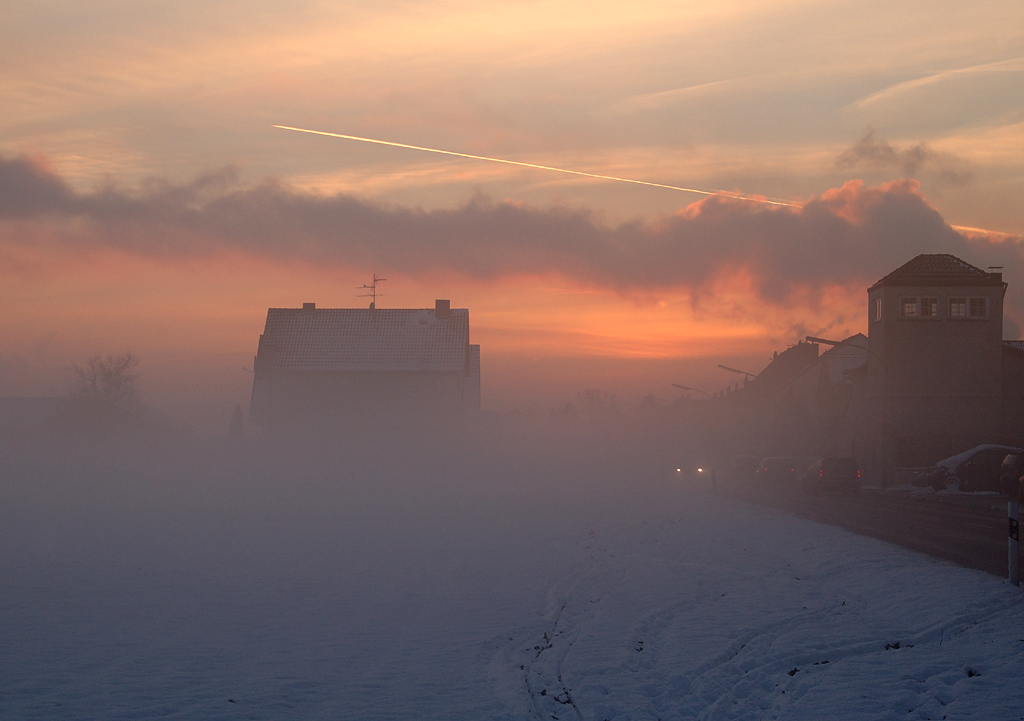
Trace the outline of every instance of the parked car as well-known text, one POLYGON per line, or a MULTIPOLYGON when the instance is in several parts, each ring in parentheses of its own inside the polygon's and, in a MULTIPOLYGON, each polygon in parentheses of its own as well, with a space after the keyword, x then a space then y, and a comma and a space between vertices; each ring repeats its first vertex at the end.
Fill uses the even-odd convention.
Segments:
POLYGON ((1024 453, 1010 453, 1005 456, 1000 468, 1000 473, 999 488, 1000 492, 1012 498, 1018 498, 1022 491, 1021 479, 1024 478, 1024 453))
POLYGON ((771 457, 762 459, 755 473, 755 480, 759 482, 773 483, 786 482, 794 482, 796 474, 796 467, 793 459, 788 457, 771 457))
POLYGON ((927 476, 933 486, 938 489, 957 490, 968 492, 986 491, 1001 492, 1002 464, 1007 455, 1024 453, 1024 449, 992 444, 984 444, 938 462, 935 469, 927 476))
POLYGON ((826 457, 812 463, 805 472, 802 487, 806 492, 816 494, 830 492, 849 494, 859 493, 861 475, 855 459, 851 457, 826 457))

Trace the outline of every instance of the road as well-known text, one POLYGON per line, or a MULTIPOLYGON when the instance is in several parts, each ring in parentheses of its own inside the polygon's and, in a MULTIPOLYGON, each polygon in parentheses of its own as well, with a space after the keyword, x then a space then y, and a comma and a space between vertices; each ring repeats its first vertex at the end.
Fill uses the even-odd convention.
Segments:
POLYGON ((721 483, 719 493, 794 512, 797 516, 840 527, 857 533, 893 543, 962 565, 1007 577, 1007 500, 1004 496, 984 494, 937 494, 875 489, 864 489, 856 496, 825 495, 815 496, 805 494, 794 488, 782 486, 757 487, 749 483, 721 483))

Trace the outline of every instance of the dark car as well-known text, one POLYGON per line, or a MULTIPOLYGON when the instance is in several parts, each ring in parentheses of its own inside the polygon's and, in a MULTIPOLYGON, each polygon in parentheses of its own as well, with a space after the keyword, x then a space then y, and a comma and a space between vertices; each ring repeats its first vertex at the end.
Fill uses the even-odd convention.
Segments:
POLYGON ((1007 455, 1024 453, 1024 450, 1014 447, 990 444, 984 444, 957 455, 940 461, 936 464, 938 473, 931 474, 932 484, 938 489, 957 490, 967 492, 987 491, 996 492, 1002 491, 1001 484, 1003 462, 1007 455))
POLYGON ((795 480, 795 472, 796 468, 794 460, 788 457, 771 457, 762 459, 755 473, 755 480, 761 482, 773 483, 786 482, 791 482, 795 480))
POLYGON ((815 494, 831 492, 849 494, 855 494, 859 492, 861 475, 855 459, 851 457, 827 457, 810 464, 804 477, 803 486, 805 491, 815 494))

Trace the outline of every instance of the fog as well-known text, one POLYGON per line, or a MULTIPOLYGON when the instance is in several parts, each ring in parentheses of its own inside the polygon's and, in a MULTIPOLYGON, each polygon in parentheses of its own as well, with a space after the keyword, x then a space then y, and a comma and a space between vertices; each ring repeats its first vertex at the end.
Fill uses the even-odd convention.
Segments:
POLYGON ((382 427, 334 433, 313 431, 305 438, 251 430, 247 436, 180 439, 123 435, 87 427, 62 433, 15 436, 4 439, 5 530, 25 553, 74 553, 106 559, 138 553, 141 547, 155 553, 195 546, 202 556, 226 553, 238 542, 246 549, 298 539, 327 528, 386 527, 420 521, 440 527, 451 521, 512 513, 573 498, 589 505, 618 502, 608 499, 640 493, 672 461, 663 426, 666 408, 619 408, 609 395, 592 400, 582 397, 551 413, 476 414, 446 426, 415 428, 394 418, 395 431, 382 427), (209 546, 208 539, 223 533, 228 535, 209 546))
POLYGON ((238 697, 263 717, 307 717, 330 710, 361 718, 404 716, 427 696, 431 700, 415 714, 428 719, 474 714, 489 697, 488 684, 466 674, 482 641, 529 616, 564 564, 564 539, 650 508, 673 496, 665 483, 664 454, 656 451, 642 419, 605 407, 542 418, 480 416, 456 428, 425 429, 421 434, 355 433, 343 438, 319 434, 286 442, 262 436, 175 441, 84 434, 78 437, 5 441, 0 459, 0 541, 3 547, 3 706, 21 718, 44 718, 58 706, 67 718, 114 718, 164 712, 190 717, 221 717, 226 699, 238 697), (481 619, 459 619, 466 606, 490 609, 481 619), (436 698, 439 683, 453 696, 436 698))
POLYGON ((718 484, 728 480, 723 459, 745 440, 716 426, 698 401, 630 405, 589 389, 549 413, 466 414, 451 422, 351 428, 343 433, 313 426, 300 433, 237 432, 209 438, 173 438, 100 424, 4 439, 0 445, 0 646, 0 712, 12 718, 457 718, 754 718, 884 717, 895 705, 934 715, 938 710, 1003 717, 1019 707, 1012 642, 1024 628, 1024 610, 999 579, 721 495, 710 477, 675 472, 683 462, 718 470, 718 484), (915 692, 885 682, 909 673, 925 680, 915 692), (900 656, 889 651, 897 640, 909 649, 900 656))

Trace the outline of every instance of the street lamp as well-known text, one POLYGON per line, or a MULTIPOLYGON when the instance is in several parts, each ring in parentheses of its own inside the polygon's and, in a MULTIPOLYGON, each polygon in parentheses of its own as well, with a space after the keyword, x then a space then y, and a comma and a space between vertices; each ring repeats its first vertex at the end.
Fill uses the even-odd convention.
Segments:
POLYGON ((757 377, 755 375, 738 369, 732 368, 718 363, 718 368, 737 374, 744 376, 744 381, 757 377))
POLYGON ((814 337, 812 336, 806 336, 805 340, 810 343, 816 343, 834 346, 848 345, 863 350, 875 358, 879 362, 883 369, 887 370, 886 365, 882 358, 877 354, 866 347, 852 344, 849 339, 838 341, 814 337))
POLYGON ((710 394, 706 392, 699 389, 689 387, 674 383, 672 383, 671 386, 687 391, 691 391, 701 393, 705 395, 710 399, 714 397, 710 394))

